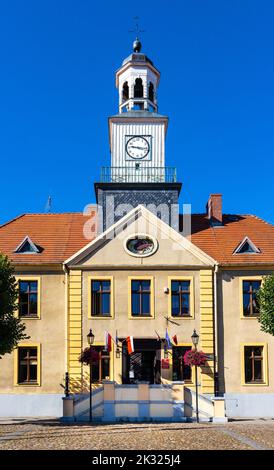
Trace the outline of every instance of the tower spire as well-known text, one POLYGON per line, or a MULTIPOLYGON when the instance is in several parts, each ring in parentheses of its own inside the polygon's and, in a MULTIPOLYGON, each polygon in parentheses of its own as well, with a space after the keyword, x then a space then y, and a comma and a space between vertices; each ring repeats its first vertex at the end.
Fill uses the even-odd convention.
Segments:
POLYGON ((136 15, 133 19, 135 22, 135 28, 128 31, 131 32, 136 33, 136 38, 134 42, 133 43, 133 49, 134 53, 140 53, 142 45, 140 39, 139 40, 140 33, 142 33, 146 31, 142 29, 140 29, 139 24, 139 19, 141 19, 137 16, 136 15))
MULTIPOLYGON (((157 90, 160 77, 160 73, 149 58, 145 54, 141 52, 142 45, 138 35, 137 36, 133 43, 133 51, 123 62, 121 66, 116 73, 116 86, 119 91, 119 112, 121 113, 138 110, 140 111, 157 112, 158 110, 157 99, 157 90)), ((140 32, 138 23, 132 32, 140 32)))

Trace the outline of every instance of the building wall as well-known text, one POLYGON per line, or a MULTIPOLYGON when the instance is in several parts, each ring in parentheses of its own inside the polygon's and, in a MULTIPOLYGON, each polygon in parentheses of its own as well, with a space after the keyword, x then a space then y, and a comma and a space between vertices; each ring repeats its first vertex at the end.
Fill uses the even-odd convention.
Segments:
POLYGON ((122 122, 118 123, 113 123, 111 141, 112 141, 111 158, 111 167, 122 167, 126 166, 130 168, 135 168, 135 161, 127 161, 127 157, 125 147, 125 136, 133 136, 138 135, 147 136, 152 136, 152 142, 151 146, 150 159, 140 162, 142 168, 155 167, 165 167, 165 128, 166 126, 165 121, 155 120, 155 119, 150 122, 138 122, 124 118, 122 122))
POLYGON ((274 392, 274 382, 271 367, 274 361, 274 338, 270 335, 261 331, 259 321, 255 318, 242 318, 241 313, 241 299, 242 293, 240 281, 242 277, 253 279, 259 278, 263 275, 270 274, 270 270, 224 270, 219 273, 218 280, 218 350, 220 369, 220 381, 221 391, 231 395, 231 399, 235 400, 235 393, 242 397, 244 401, 244 395, 270 394, 274 392), (248 344, 252 345, 261 344, 265 345, 267 382, 265 385, 261 384, 247 385, 243 384, 243 363, 241 353, 241 348, 244 344, 248 344))
POLYGON ((171 226, 178 231, 178 191, 169 189, 158 189, 160 190, 145 189, 127 190, 123 188, 118 189, 109 189, 105 190, 99 189, 98 194, 98 203, 102 209, 102 231, 104 231, 119 220, 127 212, 132 208, 136 207, 141 204, 147 207, 152 211, 161 212, 161 220, 171 226))
MULTIPOLYGON (((59 272, 17 271, 16 277, 39 277, 41 285, 41 319, 25 319, 26 333, 31 337, 21 344, 39 344, 41 348, 41 386, 24 386, 14 384, 14 353, 5 356, 1 359, 0 380, 0 415, 7 416, 61 415, 63 389, 60 384, 64 383, 64 373, 69 370, 73 388, 77 384, 80 391, 88 384, 88 367, 82 367, 78 359, 81 351, 87 344, 86 336, 91 327, 95 336, 95 344, 104 345, 106 329, 115 339, 116 330, 119 338, 131 335, 135 338, 147 338, 156 339, 155 329, 163 339, 167 323, 165 317, 168 313, 170 294, 164 292, 171 277, 193 278, 194 316, 189 319, 175 319, 179 326, 169 323, 168 330, 171 337, 176 334, 180 345, 191 345, 191 337, 194 327, 200 335, 199 348, 209 354, 213 354, 213 271, 203 266, 192 268, 188 265, 198 261, 193 259, 191 254, 184 252, 176 252, 172 255, 182 267, 187 260, 188 268, 181 269, 159 264, 164 252, 169 252, 169 240, 161 240, 157 254, 151 257, 150 265, 124 265, 128 256, 123 249, 120 253, 118 247, 122 245, 122 240, 117 240, 117 245, 111 241, 104 249, 88 260, 83 267, 71 269, 68 275, 69 287, 67 292, 65 273, 59 272), (150 276, 154 283, 155 316, 150 319, 130 319, 128 310, 129 277, 150 276), (89 279, 94 276, 104 276, 113 278, 114 309, 112 318, 104 319, 89 319, 88 288, 89 279), (108 268, 114 257, 118 260, 115 269, 108 268), (66 359, 68 353, 68 365, 66 359)), ((244 277, 254 279, 271 272, 267 270, 223 270, 218 273, 218 353, 220 389, 226 398, 226 407, 228 416, 271 416, 274 403, 274 384, 271 369, 274 359, 274 337, 262 332, 257 319, 242 318, 240 309, 241 289, 240 279, 244 277), (242 382, 242 368, 241 345, 263 343, 267 352, 267 370, 268 380, 266 384, 246 385, 242 382)), ((201 393, 212 395, 214 391, 213 362, 209 360, 198 379, 201 393)), ((115 357, 114 347, 112 352, 110 378, 121 384, 122 360, 115 357)), ((162 369, 162 376, 164 383, 172 380, 172 360, 170 356, 170 369, 162 369)), ((143 262, 148 263, 148 258, 143 262)))
POLYGON ((36 343, 40 345, 40 351, 41 377, 40 386, 19 385, 15 384, 15 370, 14 357, 16 352, 4 355, 1 360, 0 377, 0 416, 23 416, 44 415, 51 416, 58 415, 61 411, 61 396, 63 389, 60 384, 64 384, 64 376, 66 369, 66 302, 65 298, 66 294, 65 279, 64 273, 39 272, 35 271, 29 272, 16 271, 16 277, 21 279, 35 277, 40 277, 41 301, 41 319, 25 319, 26 333, 30 338, 20 343, 20 345, 36 343))
MULTIPOLYGON (((73 295, 78 295, 79 312, 83 311, 77 325, 74 320, 69 322, 71 326, 70 335, 71 340, 69 354, 70 360, 70 375, 72 379, 72 385, 75 391, 86 389, 88 385, 88 367, 81 367, 78 359, 81 349, 88 346, 86 336, 91 327, 95 337, 95 345, 104 345, 106 329, 115 339, 117 331, 118 338, 124 338, 131 335, 135 338, 144 338, 157 339, 155 331, 164 339, 167 325, 166 317, 169 311, 170 293, 163 292, 169 283, 169 278, 179 277, 186 278, 193 278, 193 291, 194 305, 193 318, 186 319, 174 318, 179 327, 169 322, 168 329, 170 337, 176 334, 180 345, 192 345, 191 338, 194 328, 200 333, 204 352, 212 353, 211 336, 208 342, 208 334, 213 335, 213 326, 208 324, 208 310, 206 316, 205 330, 202 326, 200 311, 201 286, 200 279, 201 271, 197 270, 148 269, 144 271, 134 269, 98 270, 84 269, 81 275, 82 285, 78 284, 78 292, 75 291, 75 279, 77 275, 80 281, 80 270, 70 270, 73 281, 73 295), (154 287, 154 299, 155 309, 154 318, 144 319, 133 319, 129 317, 128 301, 129 297, 129 278, 141 276, 149 276, 153 279, 154 287), (90 278, 100 276, 113 279, 114 312, 112 318, 101 319, 97 318, 90 318, 89 311, 89 284, 90 278)), ((110 379, 122 383, 122 358, 116 358, 114 345, 112 347, 110 379)), ((214 389, 212 361, 208 362, 208 367, 204 368, 201 392, 212 394, 214 389)), ((162 369, 162 378, 166 381, 172 381, 172 357, 170 354, 170 369, 162 369)), ((160 358, 164 358, 164 350, 162 349, 160 358)), ((206 281, 209 285, 208 290, 212 285, 207 278, 206 281)), ((210 271, 205 271, 208 278, 210 277, 210 271)), ((194 372, 192 386, 194 385, 194 372)), ((75 320, 75 314, 72 319, 75 320)))
MULTIPOLYGON (((185 248, 172 240, 170 232, 164 233, 161 229, 162 222, 154 217, 153 223, 141 216, 138 220, 134 220, 113 238, 106 241, 99 247, 82 259, 81 264, 70 269, 70 292, 69 296, 71 304, 69 316, 70 332, 69 330, 70 346, 69 354, 70 362, 69 370, 73 381, 73 386, 75 390, 88 385, 88 371, 80 366, 78 359, 82 348, 87 344, 86 336, 91 327, 97 344, 104 344, 106 330, 115 338, 117 330, 118 337, 123 338, 131 335, 135 338, 157 339, 156 331, 164 339, 167 325, 170 337, 176 334, 180 345, 192 346, 191 338, 194 328, 200 333, 200 345, 206 353, 213 354, 213 294, 212 271, 189 247, 185 248), (181 277, 193 280, 193 318, 182 319, 178 318, 174 319, 179 326, 167 322, 165 318, 168 313, 171 294, 163 292, 172 278, 181 277), (88 279, 92 277, 105 276, 113 279, 114 314, 112 318, 90 318, 88 299, 89 295, 88 279), (129 278, 147 276, 153 278, 154 292, 154 318, 130 318, 129 311, 130 286, 129 278), (154 237, 158 240, 158 249, 152 256, 141 258, 130 255, 125 249, 125 243, 128 237, 138 233, 145 233, 154 237)), ((207 367, 203 368, 202 374, 201 391, 209 394, 214 392, 213 370, 213 361, 209 359, 207 367)), ((110 377, 120 383, 122 371, 122 358, 117 359, 114 354, 110 377)), ((162 369, 162 375, 165 380, 172 380, 172 368, 170 363, 170 369, 162 369)))

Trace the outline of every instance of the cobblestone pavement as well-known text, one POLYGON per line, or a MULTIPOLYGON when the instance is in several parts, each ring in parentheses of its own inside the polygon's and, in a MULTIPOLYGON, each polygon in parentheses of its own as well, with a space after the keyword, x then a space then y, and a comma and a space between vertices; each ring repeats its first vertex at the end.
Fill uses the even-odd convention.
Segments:
POLYGON ((4 424, 0 420, 0 450, 25 450, 36 449, 63 450, 70 449, 78 450, 82 449, 93 450, 153 450, 220 449, 226 450, 242 449, 255 450, 274 449, 274 420, 241 420, 228 423, 224 425, 208 423, 184 423, 180 424, 176 423, 142 424, 137 423, 109 425, 95 424, 91 426, 87 424, 64 425, 55 420, 39 420, 33 421, 29 420, 21 421, 11 420, 4 424))

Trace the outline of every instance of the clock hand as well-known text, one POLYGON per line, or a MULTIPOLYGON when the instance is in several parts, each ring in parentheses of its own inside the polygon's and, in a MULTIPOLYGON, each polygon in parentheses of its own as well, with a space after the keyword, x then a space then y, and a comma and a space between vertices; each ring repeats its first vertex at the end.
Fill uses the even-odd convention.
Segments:
POLYGON ((143 150, 146 148, 144 147, 135 146, 131 145, 131 146, 128 147, 130 148, 134 148, 143 150))

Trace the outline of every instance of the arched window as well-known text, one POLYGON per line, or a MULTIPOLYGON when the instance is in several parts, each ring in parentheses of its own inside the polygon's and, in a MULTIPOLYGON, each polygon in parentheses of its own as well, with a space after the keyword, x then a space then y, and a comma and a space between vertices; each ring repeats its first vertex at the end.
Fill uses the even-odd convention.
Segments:
POLYGON ((129 88, 127 80, 123 85, 122 92, 122 98, 123 102, 129 99, 129 88))
POLYGON ((154 102, 154 86, 152 82, 149 83, 148 96, 150 101, 154 102))
POLYGON ((135 81, 134 90, 134 97, 137 98, 142 98, 143 96, 143 83, 141 78, 137 78, 135 81))

